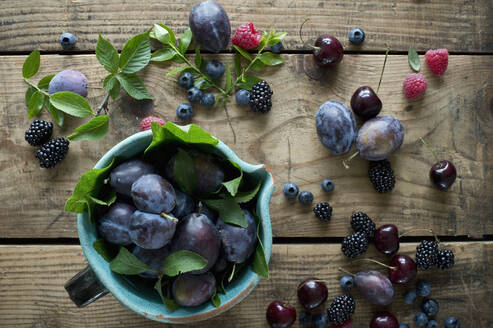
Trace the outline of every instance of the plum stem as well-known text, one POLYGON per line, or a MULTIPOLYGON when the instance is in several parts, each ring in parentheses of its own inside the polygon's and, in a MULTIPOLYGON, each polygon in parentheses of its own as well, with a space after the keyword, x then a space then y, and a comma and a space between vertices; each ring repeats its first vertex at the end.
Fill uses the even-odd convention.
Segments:
POLYGON ((355 275, 356 277, 356 275, 346 270, 341 267, 338 267, 338 269, 339 271, 350 275, 354 277, 355 275))
POLYGON ((378 94, 382 80, 386 64, 389 51, 390 51, 390 48, 387 44, 387 47, 384 62, 381 73, 380 78, 377 89, 376 94, 378 94))
POLYGON ((174 223, 176 223, 174 224, 178 223, 178 219, 176 219, 176 218, 169 215, 163 212, 159 215, 161 215, 161 217, 168 219, 174 223))
POLYGON ((407 235, 411 232, 419 231, 423 231, 431 233, 434 237, 437 243, 441 242, 440 241, 438 237, 434 232, 432 229, 411 229, 399 235, 399 239, 400 238, 406 235, 407 235))
POLYGON ((364 258, 365 259, 360 259, 352 261, 354 262, 360 262, 364 261, 371 262, 375 263, 392 270, 396 270, 398 268, 396 267, 390 266, 376 260, 364 258))
POLYGON ((349 170, 350 166, 349 164, 351 160, 359 154, 359 151, 357 151, 348 158, 343 160, 342 162, 344 167, 349 170))
POLYGON ((197 214, 198 213, 200 215, 202 211, 203 207, 203 205, 201 201, 199 201, 198 206, 197 214))
POLYGON ((103 100, 99 106, 97 107, 96 112, 96 116, 99 116, 103 108, 106 114, 108 110, 108 103, 110 95, 109 91, 105 96, 103 100))
POLYGON ((431 146, 423 137, 420 137, 421 142, 425 145, 432 154, 439 165, 441 169, 442 167, 440 160, 431 146))

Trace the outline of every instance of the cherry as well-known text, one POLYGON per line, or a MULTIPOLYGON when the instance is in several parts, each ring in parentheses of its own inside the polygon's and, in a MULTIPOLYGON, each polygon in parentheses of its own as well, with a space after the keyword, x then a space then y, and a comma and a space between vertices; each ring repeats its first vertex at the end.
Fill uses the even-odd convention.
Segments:
POLYGON ((399 254, 393 257, 389 265, 397 269, 389 269, 389 278, 393 283, 398 284, 406 284, 412 281, 416 278, 417 274, 417 267, 415 261, 406 255, 399 254))
POLYGON ((374 243, 377 249, 384 254, 389 255, 393 255, 398 251, 399 247, 399 240, 398 229, 395 225, 391 224, 386 224, 388 225, 383 225, 378 228, 375 232, 374 237, 374 243))
POLYGON ((296 309, 292 306, 283 302, 279 301, 274 301, 268 305, 266 313, 266 318, 271 328, 287 328, 292 326, 296 319, 296 309))
POLYGON ((367 86, 362 86, 355 91, 351 99, 351 107, 354 113, 363 119, 367 120, 376 116, 379 114, 382 108, 382 103, 380 99, 371 87, 367 86))
POLYGON ((318 279, 313 277, 307 279, 300 283, 297 293, 300 304, 309 310, 316 308, 326 300, 328 296, 328 290, 326 284, 318 279))
POLYGON ((341 61, 343 57, 344 51, 343 47, 339 40, 333 36, 329 35, 321 35, 316 39, 313 52, 315 61, 318 65, 323 67, 332 65, 337 63, 341 61))
POLYGON ((346 320, 343 324, 339 325, 332 325, 331 328, 352 328, 352 321, 350 318, 346 320))
POLYGON ((442 191, 446 191, 452 186, 456 179, 457 174, 455 166, 449 161, 445 160, 439 160, 433 149, 431 147, 423 138, 420 138, 422 142, 430 151, 433 155, 437 161, 431 168, 429 173, 430 179, 435 186, 442 191))
POLYGON ((378 314, 374 315, 370 323, 370 328, 398 328, 399 324, 395 316, 392 314, 388 312, 383 312, 378 314))

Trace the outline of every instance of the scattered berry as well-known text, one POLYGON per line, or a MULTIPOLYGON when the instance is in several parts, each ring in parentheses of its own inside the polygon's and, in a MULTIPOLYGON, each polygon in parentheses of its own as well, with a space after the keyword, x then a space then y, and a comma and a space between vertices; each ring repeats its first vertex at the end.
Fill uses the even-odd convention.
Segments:
POLYGON ((212 60, 207 63, 205 69, 208 76, 213 79, 218 79, 223 75, 225 71, 225 67, 224 64, 216 60, 212 60))
POLYGON ((215 102, 215 98, 213 94, 211 93, 205 93, 204 95, 203 93, 201 100, 201 104, 206 107, 211 107, 213 106, 215 102))
POLYGON ((330 66, 338 63, 342 60, 344 53, 344 49, 342 45, 338 39, 331 35, 320 35, 316 40, 314 44, 313 50, 313 54, 316 64, 322 67, 330 66))
POLYGON ((74 48, 77 41, 76 37, 71 33, 64 33, 60 36, 59 41, 60 44, 64 50, 69 50, 74 48))
POLYGON ((425 53, 426 62, 429 68, 434 74, 439 76, 444 74, 447 69, 448 63, 448 58, 449 54, 447 49, 438 49, 434 50, 430 49, 425 53))
POLYGON ((344 255, 350 258, 355 258, 360 255, 366 252, 368 248, 368 240, 366 236, 363 232, 357 232, 345 237, 342 243, 342 247, 341 248, 344 255))
POLYGON ((445 328, 460 328, 460 320, 455 317, 450 317, 446 319, 445 318, 444 325, 445 323, 445 328))
POLYGON ((191 119, 193 117, 194 113, 194 111, 191 105, 186 103, 183 103, 179 105, 176 110, 176 113, 179 119, 186 121, 191 119))
POLYGON ((451 268, 454 264, 454 253, 450 250, 444 249, 438 250, 437 267, 443 270, 451 268))
POLYGON ((151 122, 155 122, 162 126, 165 124, 165 121, 162 119, 158 117, 153 116, 149 116, 141 120, 140 125, 142 131, 143 131, 151 129, 151 122))
POLYGON ((424 240, 417 246, 416 259, 416 263, 418 268, 422 270, 428 270, 433 268, 437 264, 438 252, 438 244, 434 241, 430 241, 424 240))
POLYGON ((40 167, 47 168, 53 168, 57 164, 64 159, 69 149, 69 141, 64 138, 57 138, 51 140, 40 147, 37 151, 35 156, 40 161, 40 167))
POLYGON ((327 312, 329 322, 338 325, 342 324, 351 317, 355 310, 355 302, 351 295, 344 294, 335 298, 328 309, 327 312))
POLYGON ((313 318, 311 313, 306 311, 304 311, 300 314, 299 319, 300 325, 304 327, 308 327, 312 326, 312 320, 313 318))
POLYGON ((387 312, 382 312, 374 315, 370 323, 370 328, 398 328, 398 321, 396 317, 391 313, 387 312))
POLYGON ((412 73, 407 76, 404 81, 403 85, 405 96, 409 99, 416 99, 420 97, 425 93, 427 86, 427 81, 424 75, 417 73, 412 73))
POLYGON ((327 222, 329 221, 332 215, 332 208, 329 204, 328 202, 319 202, 321 203, 317 203, 313 210, 316 216, 320 221, 327 222))
POLYGON ((377 192, 382 193, 391 192, 395 185, 395 177, 389 161, 385 159, 378 161, 370 161, 369 168, 369 177, 371 182, 373 186, 377 192))
POLYGON ((343 324, 339 325, 332 325, 331 328, 352 328, 352 321, 351 319, 347 319, 343 324))
POLYGON ((249 104, 251 109, 255 112, 265 113, 269 112, 272 106, 271 97, 273 93, 270 87, 266 81, 261 81, 252 86, 252 90, 250 96, 250 100, 249 104))
POLYGON ((399 326, 399 328, 410 328, 410 326, 406 323, 400 323, 399 326))
POLYGON ((42 120, 34 120, 27 131, 25 131, 25 139, 29 144, 33 146, 37 146, 41 145, 47 141, 48 141, 52 134, 53 127, 53 123, 42 120))
POLYGON ((298 186, 294 183, 293 182, 289 182, 285 184, 283 188, 283 192, 286 198, 289 199, 293 199, 297 197, 298 195, 299 190, 298 186))
POLYGON ((297 291, 298 300, 303 307, 309 310, 311 310, 319 306, 324 302, 325 302, 328 296, 328 290, 326 284, 318 278, 312 277, 306 279, 299 284, 297 291))
POLYGON ((335 186, 332 180, 328 178, 326 178, 321 182, 321 186, 324 191, 329 192, 333 191, 335 187, 335 186))
POLYGON ((410 290, 409 292, 408 290, 404 296, 404 299, 405 303, 410 305, 414 303, 417 297, 416 292, 414 290, 410 290))
POLYGON ((428 283, 424 281, 418 281, 416 287, 416 293, 420 296, 424 297, 428 296, 431 292, 431 285, 428 283))
POLYGON ((296 309, 292 306, 283 302, 278 301, 274 301, 269 304, 266 313, 266 318, 271 328, 286 328, 291 327, 296 320, 296 309))
POLYGON ((250 99, 250 93, 248 90, 240 89, 236 94, 236 100, 237 104, 242 105, 249 105, 250 99))
POLYGON ((347 291, 351 290, 354 286, 354 277, 352 276, 346 275, 348 276, 343 276, 340 280, 340 286, 346 291, 347 291))
POLYGON ((414 317, 414 321, 415 325, 419 327, 423 327, 427 324, 428 320, 428 319, 425 313, 421 312, 417 312, 414 317))
POLYGON ((280 54, 283 50, 284 52, 284 47, 282 43, 283 42, 279 42, 277 43, 271 47, 271 52, 278 54, 280 54))
POLYGON ((316 314, 314 315, 313 316, 313 327, 316 328, 326 328, 329 322, 328 320, 328 316, 324 314, 316 314))
POLYGON ((426 328, 437 328, 439 327, 437 321, 433 320, 432 320, 428 321, 428 322, 426 326, 426 328))
POLYGON ((202 98, 202 94, 201 90, 195 87, 193 87, 187 90, 187 98, 190 103, 196 103, 200 102, 201 98, 202 98))
POLYGON ((234 34, 232 38, 232 44, 237 46, 243 49, 252 49, 257 47, 260 41, 262 36, 260 32, 254 27, 253 23, 244 23, 238 27, 234 34))
POLYGON ((366 235, 368 239, 372 239, 376 230, 376 226, 374 222, 370 219, 368 215, 362 212, 355 212, 357 213, 353 213, 351 219, 350 223, 354 231, 358 232, 362 232, 366 235))
POLYGON ((424 313, 428 316, 431 317, 436 315, 439 311, 439 305, 437 301, 433 299, 425 299, 422 304, 421 308, 424 313))
POLYGON ((365 39, 365 32, 360 28, 354 28, 350 30, 348 35, 349 39, 350 42, 355 45, 360 45, 365 39))
POLYGON ((184 72, 179 76, 178 81, 179 86, 187 90, 193 87, 194 83, 194 79, 193 75, 189 72, 184 72))
POLYGON ((313 194, 309 191, 303 191, 299 194, 298 198, 299 202, 305 205, 308 205, 312 203, 314 198, 313 194))

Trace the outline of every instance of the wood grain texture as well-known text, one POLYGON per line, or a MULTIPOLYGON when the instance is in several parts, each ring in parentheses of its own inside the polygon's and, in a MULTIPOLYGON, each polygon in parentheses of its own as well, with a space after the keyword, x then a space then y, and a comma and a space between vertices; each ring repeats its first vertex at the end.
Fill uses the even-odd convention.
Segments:
MULTIPOLYGON (((488 149, 493 141, 493 56, 451 56, 447 73, 441 79, 434 76, 424 67, 423 72, 428 79, 428 89, 423 100, 409 102, 403 97, 401 83, 410 72, 406 56, 390 55, 379 95, 384 105, 382 113, 394 115, 402 121, 406 134, 403 147, 390 158, 398 181, 391 194, 376 194, 367 177, 368 163, 360 158, 354 159, 350 170, 345 170, 341 163, 343 156, 333 156, 322 146, 316 135, 314 117, 319 105, 330 99, 347 103, 356 88, 366 84, 376 87, 384 57, 379 55, 347 55, 339 66, 322 74, 314 68, 310 55, 285 55, 286 63, 281 67, 264 70, 262 75, 271 85, 274 91, 272 111, 266 115, 258 115, 229 102, 228 111, 236 137, 236 144, 222 108, 209 109, 198 106, 193 121, 226 143, 244 160, 251 163, 266 163, 274 173, 277 186, 271 201, 271 215, 274 237, 305 237, 344 236, 350 231, 349 218, 353 211, 364 210, 378 223, 395 223, 403 231, 418 227, 431 227, 440 235, 467 235, 478 237, 493 233, 493 222, 490 217, 493 210, 493 152, 488 149), (451 160, 458 169, 458 179, 449 192, 441 192, 432 187, 427 174, 435 160, 419 140, 422 135, 434 146, 440 157, 451 160), (296 182, 302 190, 312 190, 316 201, 329 201, 335 210, 330 223, 321 223, 314 217, 310 206, 303 206, 296 202, 289 204, 282 195, 282 185, 289 180, 296 182), (331 194, 321 191, 320 182, 324 177, 331 177, 337 186, 331 194)), ((103 140, 95 142, 72 142, 67 158, 54 170, 40 169, 34 159, 35 149, 24 142, 24 132, 29 125, 24 100, 25 85, 20 72, 25 56, 2 56, 0 61, 0 179, 2 187, 0 193, 0 238, 43 238, 76 237, 76 222, 74 214, 63 212, 63 205, 82 173, 90 169, 102 155, 118 142, 138 131, 139 119, 151 113, 176 122, 175 110, 179 103, 186 101, 184 91, 176 85, 175 78, 165 78, 172 65, 151 65, 141 74, 155 101, 138 102, 123 96, 111 105, 110 134, 103 140)), ((58 56, 47 55, 42 57, 41 71, 36 78, 68 68, 81 70, 89 78, 89 101, 95 108, 103 97, 102 80, 106 74, 93 55, 58 56)), ((82 120, 69 118, 64 129, 55 128, 54 136, 68 136, 82 120)), ((223 55, 220 60, 230 61, 231 55, 223 55)))
MULTIPOLYGON (((374 0, 364 1, 312 0, 285 1, 281 0, 219 0, 229 14, 233 30, 242 23, 252 20, 259 29, 266 30, 272 27, 290 33, 285 43, 287 49, 310 49, 303 45, 298 36, 299 27, 306 18, 311 19, 304 29, 304 39, 312 41, 319 35, 328 33, 336 36, 352 50, 384 50, 388 43, 393 50, 407 51, 410 46, 423 51, 432 48, 447 48, 451 51, 470 52, 493 52, 493 6, 490 0, 406 0, 384 1, 374 0), (367 39, 362 47, 349 46, 346 33, 353 27, 361 27, 367 32, 367 39)), ((26 6, 23 0, 3 0, 0 9, 0 51, 30 51, 36 48, 49 51, 59 51, 58 38, 62 32, 71 32, 78 37, 77 50, 94 51, 99 32, 120 47, 133 35, 144 32, 155 23, 166 23, 181 33, 188 25, 188 14, 197 0, 171 1, 154 0, 146 1, 144 5, 137 1, 108 0, 103 2, 83 0, 71 1, 41 0, 26 6)))
MULTIPOLYGON (((79 246, 0 246, 0 314, 2 327, 35 327, 39 328, 76 327, 171 327, 167 325, 155 323, 137 315, 123 307, 110 295, 83 309, 77 309, 70 301, 63 287, 64 283, 87 264, 79 246)), ((340 265, 354 272, 378 268, 372 264, 352 264, 341 254, 339 245, 304 244, 300 245, 274 245, 271 265, 271 276, 270 280, 263 280, 250 296, 239 305, 222 315, 207 322, 185 326, 195 327, 267 327, 265 320, 265 309, 270 302, 277 299, 288 301, 297 307, 298 315, 302 310, 295 297, 296 286, 307 277, 314 276, 327 282, 329 293, 329 301, 342 293, 338 281, 342 275, 337 269, 340 265)), ((443 246, 455 250, 456 266, 448 271, 419 272, 418 278, 428 280, 432 285, 431 297, 440 303, 440 311, 436 318, 441 324, 446 317, 453 315, 461 319, 463 327, 491 327, 493 323, 492 305, 493 277, 489 269, 493 259, 493 242, 474 242, 470 243, 447 243, 443 246)), ((393 312, 400 321, 406 321, 412 325, 412 317, 419 307, 420 300, 413 307, 402 302, 406 287, 398 286, 392 306, 386 309, 393 312)), ((367 327, 372 315, 382 309, 371 305, 354 291, 356 306, 353 327, 367 327)), ((415 244, 402 244, 402 252, 414 257, 415 244)), ((367 258, 387 259, 378 255, 372 245, 367 254, 367 258)))

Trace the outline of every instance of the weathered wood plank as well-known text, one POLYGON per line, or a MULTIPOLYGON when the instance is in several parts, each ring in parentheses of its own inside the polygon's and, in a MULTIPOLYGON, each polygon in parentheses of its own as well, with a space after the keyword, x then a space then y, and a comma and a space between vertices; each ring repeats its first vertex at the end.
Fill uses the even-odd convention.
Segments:
MULTIPOLYGON (((322 1, 317 0, 289 1, 234 0, 220 2, 229 14, 233 30, 244 22, 253 21, 259 29, 267 30, 272 27, 290 33, 285 43, 288 49, 307 49, 298 38, 299 27, 306 18, 311 18, 304 30, 305 40, 313 40, 320 34, 333 34, 353 50, 384 50, 387 43, 395 50, 407 51, 410 46, 424 51, 430 48, 445 47, 452 51, 471 52, 493 52, 493 7, 490 0, 438 0, 414 1, 400 0, 385 2, 376 0, 351 2, 334 0, 322 1), (348 45, 347 34, 350 29, 359 26, 367 32, 367 39, 361 48, 348 45)), ((114 0, 109 0, 102 3, 90 1, 67 1, 41 0, 26 6, 23 0, 3 1, 0 10, 0 51, 30 51, 35 48, 59 51, 60 47, 57 42, 59 35, 64 32, 74 33, 78 38, 77 50, 95 50, 98 33, 102 34, 120 47, 134 34, 145 32, 153 23, 166 23, 181 32, 188 26, 188 15, 193 5, 198 0, 172 1, 151 0, 144 3, 114 0)))
MULTIPOLYGON (((4 327, 134 327, 169 327, 145 319, 124 308, 110 295, 83 309, 78 309, 72 304, 63 288, 64 282, 86 265, 80 246, 35 246, 0 246, 0 316, 4 327)), ((330 300, 342 293, 338 283, 341 274, 336 268, 343 266, 353 271, 375 269, 374 265, 368 264, 350 265, 340 252, 339 245, 275 245, 271 263, 271 279, 262 282, 245 301, 226 313, 207 322, 187 326, 195 327, 266 327, 265 310, 268 304, 275 299, 285 300, 296 306, 298 315, 302 310, 296 299, 295 292, 297 284, 308 277, 315 276, 327 282, 330 300)), ((437 317, 440 324, 449 315, 457 316, 466 327, 491 327, 493 323, 492 306, 493 279, 489 270, 493 257, 493 242, 473 242, 469 243, 447 243, 445 247, 453 249, 456 255, 456 266, 448 271, 433 271, 419 274, 419 278, 427 280, 432 284, 432 295, 440 304, 440 311, 437 317)), ((371 316, 380 309, 371 305, 355 291, 351 293, 357 299, 353 327, 367 327, 371 316)), ((396 294, 393 305, 388 308, 400 320, 412 324, 412 318, 418 307, 407 305, 403 302, 404 287, 396 287, 396 294)), ((415 244, 406 244, 402 246, 403 252, 414 257, 415 244)), ((367 257, 384 259, 371 247, 367 257)))
MULTIPOLYGON (((448 72, 441 78, 436 78, 424 68, 424 73, 430 81, 424 100, 409 103, 402 94, 401 83, 410 70, 405 56, 390 56, 379 95, 384 103, 382 114, 392 114, 401 120, 406 130, 404 145, 391 159, 397 179, 396 189, 390 194, 382 195, 375 193, 367 177, 367 162, 360 159, 354 160, 350 170, 345 170, 341 164, 342 156, 332 156, 318 141, 314 125, 314 115, 320 104, 331 98, 347 103, 356 87, 366 84, 376 87, 384 56, 366 55, 348 55, 340 65, 317 80, 311 79, 319 73, 311 68, 311 55, 285 55, 287 62, 281 67, 262 72, 274 90, 273 109, 268 115, 257 115, 231 103, 228 108, 236 138, 236 145, 223 110, 198 107, 193 122, 203 127, 232 147, 241 158, 252 163, 266 163, 273 171, 278 185, 271 201, 271 215, 275 237, 345 236, 349 230, 348 220, 353 211, 363 210, 376 220, 377 224, 393 222, 402 230, 428 226, 441 235, 469 235, 480 237, 484 234, 493 234, 493 222, 490 218, 493 208, 493 153, 487 148, 493 141, 493 56, 451 56, 448 72), (318 222, 309 208, 296 203, 288 205, 281 192, 282 184, 290 180, 298 183, 301 189, 314 191, 316 201, 329 201, 334 208, 333 220, 327 224, 318 222), (433 188, 428 179, 428 171, 434 161, 427 149, 418 141, 420 136, 426 137, 442 157, 455 162, 459 177, 451 190, 445 193, 433 188), (331 177, 337 186, 332 194, 322 192, 319 183, 324 177, 331 177)), ((175 107, 186 99, 183 90, 177 86, 174 78, 166 78, 164 74, 172 68, 165 65, 152 65, 141 75, 154 97, 154 102, 137 103, 125 97, 111 104, 110 134, 100 142, 72 142, 67 159, 53 170, 39 169, 34 158, 35 149, 24 142, 24 132, 29 125, 24 100, 25 85, 20 74, 24 56, 2 56, 0 61, 0 177, 2 188, 0 192, 0 238, 76 237, 75 215, 63 212, 63 205, 81 174, 92 167, 103 154, 118 142, 138 131, 138 119, 150 112, 175 121, 175 107)), ((81 70, 89 79, 89 101, 95 107, 103 97, 102 81, 105 74, 93 55, 61 56, 43 56, 39 76, 69 68, 81 70)), ((68 136, 82 120, 70 119, 62 130, 55 128, 54 136, 68 136)), ((222 55, 222 60, 231 60, 231 55, 222 55)))

